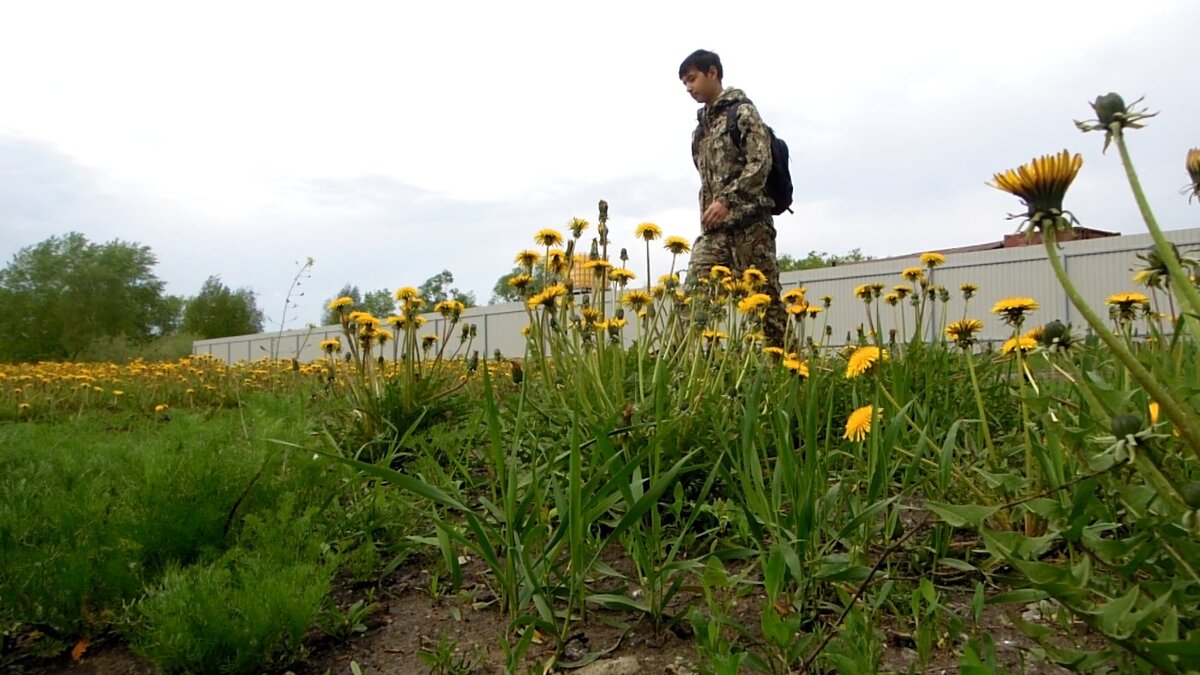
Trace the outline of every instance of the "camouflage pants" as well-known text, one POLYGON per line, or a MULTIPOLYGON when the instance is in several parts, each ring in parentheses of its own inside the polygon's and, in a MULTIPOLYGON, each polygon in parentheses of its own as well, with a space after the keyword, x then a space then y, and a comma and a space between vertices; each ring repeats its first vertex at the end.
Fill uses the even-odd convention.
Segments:
POLYGON ((767 285, 761 290, 773 299, 765 315, 763 328, 767 346, 782 346, 787 320, 787 314, 780 297, 781 290, 776 252, 776 233, 771 215, 767 213, 758 219, 737 227, 700 235, 692 247, 687 277, 689 287, 694 287, 697 279, 706 275, 713 265, 727 266, 733 273, 739 275, 750 267, 756 268, 766 276, 767 285))

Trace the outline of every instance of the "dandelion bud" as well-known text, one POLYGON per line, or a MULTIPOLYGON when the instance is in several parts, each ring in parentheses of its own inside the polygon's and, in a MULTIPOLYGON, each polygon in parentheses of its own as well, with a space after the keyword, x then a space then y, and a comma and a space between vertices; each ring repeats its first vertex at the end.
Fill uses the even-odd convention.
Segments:
POLYGON ((493 356, 494 360, 500 361, 504 358, 501 351, 499 348, 495 348, 493 356))
POLYGON ((1126 112, 1126 105, 1122 97, 1118 93, 1111 92, 1102 96, 1098 96, 1091 105, 1097 116, 1097 121, 1101 124, 1106 127, 1110 126, 1114 121, 1120 121, 1120 116, 1126 112))
POLYGON ((472 373, 476 372, 478 367, 479 361, 479 351, 475 350, 472 355, 468 363, 467 368, 468 372, 472 373))
POLYGON ((1200 482, 1191 482, 1180 488, 1180 494, 1185 504, 1193 509, 1200 509, 1200 482))
POLYGON ((1135 434, 1141 430, 1143 425, 1142 419, 1137 414, 1120 414, 1112 417, 1111 423, 1113 434, 1116 438, 1121 439, 1129 435, 1135 434))
POLYGON ((1090 104, 1096 115, 1096 119, 1084 121, 1075 120, 1075 126, 1083 132, 1098 131, 1105 131, 1105 151, 1115 135, 1120 135, 1123 129, 1128 128, 1138 129, 1144 126, 1140 121, 1157 115, 1157 113, 1149 113, 1144 109, 1136 109, 1139 99, 1128 106, 1120 95, 1112 92, 1105 95, 1099 96, 1090 104))
POLYGON ((469 324, 470 328, 469 334, 471 338, 475 338, 477 335, 477 325, 474 323, 469 324))
POLYGON ((603 221, 608 219, 608 203, 604 200, 600 200, 598 205, 599 209, 599 219, 603 221))
POLYGON ((623 262, 629 261, 629 257, 626 248, 621 248, 619 258, 623 262))

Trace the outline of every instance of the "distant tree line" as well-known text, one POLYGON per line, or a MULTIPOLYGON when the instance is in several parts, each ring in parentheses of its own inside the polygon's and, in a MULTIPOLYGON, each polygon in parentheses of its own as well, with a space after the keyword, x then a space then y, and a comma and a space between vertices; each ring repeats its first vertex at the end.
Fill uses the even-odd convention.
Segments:
MULTIPOLYGON (((216 275, 207 278, 193 297, 174 296, 165 292, 165 283, 154 274, 158 259, 147 245, 119 240, 95 244, 79 232, 52 237, 18 251, 0 271, 0 362, 30 362, 46 360, 125 360, 138 356, 150 358, 176 358, 191 352, 191 341, 264 332, 264 316, 253 290, 247 287, 231 288, 216 275)), ((453 274, 445 270, 427 280, 419 289, 430 305, 444 299, 456 299, 471 307, 475 297, 452 286, 453 274)), ((357 286, 347 284, 337 296, 353 296, 358 306, 383 318, 392 313, 395 302, 390 291, 383 289, 360 296, 357 286)), ((336 317, 322 316, 326 323, 337 323, 336 317)))

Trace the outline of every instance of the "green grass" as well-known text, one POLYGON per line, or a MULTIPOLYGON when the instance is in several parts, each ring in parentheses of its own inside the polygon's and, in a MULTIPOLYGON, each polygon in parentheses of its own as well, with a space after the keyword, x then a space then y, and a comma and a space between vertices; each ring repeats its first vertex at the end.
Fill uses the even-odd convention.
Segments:
POLYGON ((352 473, 286 450, 268 439, 302 441, 313 426, 298 397, 255 395, 240 410, 174 411, 166 418, 89 411, 68 422, 0 425, 0 591, 0 626, 23 626, 65 644, 119 626, 151 661, 168 670, 248 672, 275 659, 293 657, 340 559, 378 561, 374 540, 389 541, 388 529, 404 522, 405 504, 374 498, 366 506, 354 498, 352 473))

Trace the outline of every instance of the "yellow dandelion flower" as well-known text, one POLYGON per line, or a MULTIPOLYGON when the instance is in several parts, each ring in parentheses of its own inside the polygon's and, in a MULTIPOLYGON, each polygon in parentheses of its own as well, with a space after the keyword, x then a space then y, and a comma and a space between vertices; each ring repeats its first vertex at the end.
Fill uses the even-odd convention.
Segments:
POLYGON ((124 395, 126 393, 122 390, 113 390, 112 393, 115 397, 119 397, 124 395))
POLYGON ((808 314, 809 318, 816 319, 817 315, 824 311, 822 307, 814 306, 810 305, 808 309, 808 314))
POLYGON ((331 301, 328 305, 328 309, 332 311, 341 311, 355 304, 353 298, 347 296, 343 296, 331 301))
POLYGON ((738 304, 738 310, 746 314, 758 311, 765 311, 766 307, 771 303, 771 299, 769 295, 761 293, 756 293, 743 298, 738 304))
POLYGON ((905 269, 901 272, 901 276, 908 281, 915 283, 925 278, 925 270, 921 267, 910 267, 905 269))
POLYGON ((922 264, 923 265, 931 269, 944 264, 946 260, 945 256, 943 254, 936 252, 928 252, 920 255, 919 259, 922 264))
POLYGON ((781 347, 773 346, 768 346, 763 348, 763 353, 769 356, 774 357, 783 357, 785 353, 781 347))
POLYGON ((629 290, 622 297, 622 304, 634 311, 638 312, 653 302, 651 295, 643 290, 629 290))
POLYGON ((560 246, 563 242, 563 238, 560 232, 550 228, 546 228, 537 232, 534 236, 534 241, 543 246, 560 246))
POLYGON ((964 283, 960 285, 960 290, 962 293, 965 300, 971 299, 977 292, 979 288, 976 284, 970 283, 964 283))
POLYGON ((169 405, 164 403, 165 404, 160 404, 156 405, 154 409, 155 413, 160 414, 167 412, 169 409, 169 405))
POLYGON ((356 324, 361 327, 369 327, 373 329, 378 327, 381 323, 379 319, 368 312, 362 311, 351 312, 349 317, 351 322, 356 324))
POLYGON ((526 249, 521 251, 515 256, 514 261, 517 265, 523 266, 527 268, 531 268, 540 261, 542 254, 538 251, 526 249))
POLYGON ((438 341, 438 336, 435 334, 426 334, 421 336, 423 345, 424 348, 428 348, 438 341))
POLYGON ((855 288, 854 295, 863 301, 868 302, 872 300, 874 296, 874 284, 861 284, 855 288))
POLYGON ((845 432, 843 438, 851 441, 860 442, 866 439, 870 432, 875 411, 874 406, 868 405, 856 409, 848 416, 845 432))
POLYGON ((635 231, 635 236, 647 242, 659 239, 662 235, 661 230, 655 223, 645 222, 638 225, 635 231))
POLYGON ((983 329, 983 322, 977 319, 965 319, 952 322, 946 326, 945 333, 947 338, 961 347, 971 346, 976 340, 976 334, 983 329))
POLYGON ((664 248, 669 251, 674 255, 678 255, 690 252, 690 243, 682 237, 676 236, 669 236, 665 239, 664 248))
POLYGON ((807 364, 799 359, 793 354, 784 359, 782 364, 784 368, 793 374, 803 378, 809 377, 809 370, 807 364))
POLYGON ((1190 148, 1186 154, 1185 167, 1192 184, 1184 188, 1184 192, 1189 193, 1189 204, 1193 196, 1194 197, 1200 198, 1200 148, 1190 148))
POLYGON ((1061 153, 1036 158, 1018 168, 995 174, 991 186, 1019 197, 1027 208, 1027 217, 1032 220, 1036 218, 1035 227, 1042 228, 1048 224, 1057 227, 1062 218, 1062 203, 1067 190, 1077 175, 1082 165, 1082 158, 1079 154, 1071 155, 1065 148, 1061 153))
POLYGON ((1160 411, 1160 407, 1159 403, 1153 401, 1149 404, 1148 409, 1151 425, 1157 425, 1159 420, 1160 411))
POLYGON ((523 292, 533 282, 533 277, 528 274, 519 274, 513 276, 508 279, 507 284, 511 287, 523 292))
POLYGON ((604 276, 613 266, 609 261, 601 259, 588 260, 584 265, 584 269, 592 269, 595 276, 604 276))
POLYGON ((613 269, 608 273, 609 280, 614 282, 621 286, 625 285, 630 281, 636 278, 636 274, 632 271, 626 268, 616 268, 618 269, 613 269))
POLYGON ((785 309, 788 314, 795 316, 802 316, 806 314, 809 308, 809 303, 801 301, 801 302, 786 305, 785 309))
POLYGON ((1026 353, 1036 348, 1037 344, 1036 340, 1025 336, 1009 338, 1002 346, 1001 353, 1006 356, 1011 355, 1018 351, 1026 353))
POLYGON ((567 228, 571 230, 573 237, 579 238, 584 230, 585 230, 589 227, 589 223, 587 220, 579 218, 572 218, 572 220, 568 222, 567 228))
POLYGON ((444 318, 451 319, 458 319, 466 308, 461 301, 455 300, 443 300, 434 305, 434 311, 440 313, 444 318))
POLYGON ((732 272, 727 266, 721 265, 713 265, 709 271, 709 277, 713 279, 724 279, 732 276, 732 272))
POLYGON ((713 329, 707 329, 702 332, 702 337, 710 341, 720 341, 728 338, 728 336, 725 332, 713 329))
POLYGON ((743 282, 749 285, 754 289, 758 289, 764 286, 767 282, 767 277, 763 272, 754 267, 750 267, 743 272, 742 278, 743 282))
POLYGON ((803 287, 796 287, 788 290, 781 295, 781 300, 786 303, 799 303, 805 299, 806 289, 803 287))
POLYGON ((419 298, 419 293, 417 289, 413 287, 408 286, 397 289, 394 298, 399 301, 411 301, 419 298))
POLYGON ((883 360, 887 360, 889 356, 886 350, 882 350, 875 346, 863 346, 856 349, 849 357, 846 373, 846 378, 852 378, 857 377, 867 372, 877 363, 883 360))
POLYGON ((1143 294, 1135 292, 1127 292, 1110 295, 1106 300, 1106 304, 1114 306, 1118 306, 1127 309, 1135 305, 1149 305, 1149 298, 1143 294))
POLYGON ((890 306, 896 306, 900 300, 900 296, 895 293, 889 293, 882 297, 885 302, 890 306))
POLYGON ((327 354, 331 354, 342 351, 341 344, 339 339, 337 337, 324 340, 319 345, 321 350, 327 354))
POLYGON ((1018 325, 1022 323, 1026 314, 1040 308, 1039 304, 1031 298, 1025 297, 1013 297, 1000 300, 992 306, 991 312, 1002 317, 1005 322, 1011 325, 1018 325))

